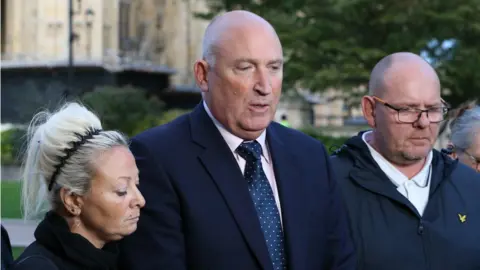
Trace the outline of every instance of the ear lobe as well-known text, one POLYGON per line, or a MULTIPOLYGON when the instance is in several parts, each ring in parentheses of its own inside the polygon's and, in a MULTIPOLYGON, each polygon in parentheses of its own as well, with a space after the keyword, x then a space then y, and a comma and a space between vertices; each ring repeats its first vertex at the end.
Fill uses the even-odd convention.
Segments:
POLYGON ((362 105, 362 110, 364 117, 371 128, 375 128, 376 126, 375 113, 375 109, 374 104, 375 106, 375 102, 371 97, 367 96, 363 96, 362 99, 361 103, 362 105))
POLYGON ((208 63, 204 60, 198 60, 194 65, 194 73, 196 82, 202 92, 208 92, 208 72, 209 68, 208 63))
POLYGON ((73 216, 77 216, 80 215, 83 204, 83 200, 82 196, 80 196, 64 188, 61 188, 60 193, 60 198, 67 213, 68 213, 73 216))
POLYGON ((454 147, 453 143, 449 142, 447 145, 447 149, 451 151, 450 156, 451 158, 456 159, 458 158, 458 155, 456 151, 455 150, 455 145, 454 147))

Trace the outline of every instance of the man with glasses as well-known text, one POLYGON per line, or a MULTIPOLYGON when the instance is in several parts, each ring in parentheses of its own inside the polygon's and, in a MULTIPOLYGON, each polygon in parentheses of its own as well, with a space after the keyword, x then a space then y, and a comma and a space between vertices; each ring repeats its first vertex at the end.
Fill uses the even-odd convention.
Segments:
POLYGON ((448 109, 440 94, 441 85, 435 70, 419 56, 411 53, 396 53, 383 58, 373 69, 369 83, 369 95, 362 97, 362 107, 364 116, 372 130, 363 132, 347 141, 331 158, 347 207, 358 259, 358 269, 387 270, 422 269, 480 269, 480 199, 480 175, 464 165, 433 149, 438 133, 440 123, 445 119, 448 109))

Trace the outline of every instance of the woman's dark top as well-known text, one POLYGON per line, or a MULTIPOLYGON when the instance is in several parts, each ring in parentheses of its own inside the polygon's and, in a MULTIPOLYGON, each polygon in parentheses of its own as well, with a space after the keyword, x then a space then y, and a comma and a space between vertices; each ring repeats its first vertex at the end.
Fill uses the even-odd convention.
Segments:
POLYGON ((41 270, 73 270, 80 269, 103 270, 113 270, 117 269, 117 249, 115 245, 111 244, 100 250, 94 246, 86 239, 80 235, 71 232, 65 219, 54 212, 48 212, 43 220, 36 229, 34 234, 36 241, 29 245, 18 259, 16 259, 11 269, 18 270, 30 269, 41 270))
POLYGON ((10 264, 14 261, 13 260, 12 250, 8 233, 4 227, 0 223, 1 231, 1 239, 0 237, 1 244, 1 270, 9 269, 10 264))

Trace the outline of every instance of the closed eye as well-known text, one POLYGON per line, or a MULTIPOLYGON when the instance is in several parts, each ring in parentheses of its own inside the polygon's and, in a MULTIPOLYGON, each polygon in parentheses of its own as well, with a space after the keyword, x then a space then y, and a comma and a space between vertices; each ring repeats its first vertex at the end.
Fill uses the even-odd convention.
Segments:
POLYGON ((251 68, 250 66, 245 66, 247 67, 239 67, 236 69, 243 71, 245 71, 251 68))
POLYGON ((398 108, 399 111, 410 112, 415 112, 419 110, 415 108, 404 107, 402 108, 398 108))
POLYGON ((117 191, 116 194, 121 197, 126 195, 128 193, 125 191, 117 191))

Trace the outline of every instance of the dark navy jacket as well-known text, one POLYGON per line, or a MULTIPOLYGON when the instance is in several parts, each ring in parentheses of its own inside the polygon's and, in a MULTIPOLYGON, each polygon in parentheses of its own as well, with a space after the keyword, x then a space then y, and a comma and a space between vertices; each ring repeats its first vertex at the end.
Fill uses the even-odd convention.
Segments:
POLYGON ((434 150, 429 201, 421 218, 414 206, 402 195, 397 191, 395 186, 382 171, 372 157, 360 134, 347 141, 345 145, 335 153, 331 159, 341 187, 347 207, 358 259, 358 269, 367 270, 467 270, 480 269, 480 174, 439 152, 434 150))
MULTIPOLYGON (((165 125, 153 128, 133 138, 131 148, 140 171, 140 189, 146 200, 138 225, 137 231, 123 240, 120 267, 131 270, 184 270, 273 270, 260 224, 244 178, 232 152, 201 104, 193 112, 165 125)), ((280 197, 285 237, 288 270, 353 270, 355 265, 353 246, 346 223, 347 215, 342 203, 342 199, 330 167, 328 154, 320 142, 299 132, 272 122, 267 130, 267 142, 270 150, 280 197)))

